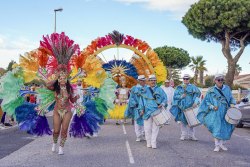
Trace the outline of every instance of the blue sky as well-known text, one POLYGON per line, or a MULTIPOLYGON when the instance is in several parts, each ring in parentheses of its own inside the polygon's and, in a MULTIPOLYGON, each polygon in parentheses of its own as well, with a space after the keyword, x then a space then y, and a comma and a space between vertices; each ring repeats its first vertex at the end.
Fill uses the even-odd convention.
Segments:
MULTIPOLYGON (((57 32, 64 32, 72 39, 79 44, 82 50, 94 39, 106 35, 113 30, 117 30, 121 32, 146 41, 153 48, 166 45, 182 48, 188 51, 191 56, 202 55, 207 62, 208 73, 211 74, 226 72, 227 63, 221 52, 221 45, 218 43, 209 43, 195 39, 188 33, 186 28, 181 22, 181 16, 183 16, 191 4, 197 1, 197 0, 104 0, 45 0, 41 1, 27 0, 0 0, 0 67, 6 68, 11 59, 18 62, 19 55, 37 48, 43 35, 50 34, 54 32, 54 9, 62 7, 63 11, 57 13, 57 32)), ((250 47, 248 46, 240 59, 239 63, 243 70, 242 74, 250 73, 250 47)), ((111 52, 106 52, 105 55, 111 59, 113 56, 111 52)), ((183 71, 192 74, 188 67, 183 71)), ((130 53, 124 51, 123 56, 130 53)))

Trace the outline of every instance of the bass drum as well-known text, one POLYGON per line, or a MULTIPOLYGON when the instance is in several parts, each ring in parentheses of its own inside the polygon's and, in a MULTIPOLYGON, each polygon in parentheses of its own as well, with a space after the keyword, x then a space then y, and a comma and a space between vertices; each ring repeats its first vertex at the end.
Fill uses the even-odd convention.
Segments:
POLYGON ((172 115, 171 114, 171 113, 164 108, 160 108, 162 109, 158 109, 157 112, 156 110, 153 116, 153 120, 157 126, 161 126, 168 122, 169 121, 170 121, 172 115))
POLYGON ((185 110, 184 109, 184 114, 188 123, 189 127, 193 127, 198 126, 201 124, 197 118, 198 112, 198 107, 192 107, 190 108, 189 108, 185 110))
POLYGON ((242 117, 242 114, 239 109, 235 108, 236 107, 232 107, 228 109, 226 114, 225 116, 225 120, 230 124, 237 125, 240 121, 242 117))

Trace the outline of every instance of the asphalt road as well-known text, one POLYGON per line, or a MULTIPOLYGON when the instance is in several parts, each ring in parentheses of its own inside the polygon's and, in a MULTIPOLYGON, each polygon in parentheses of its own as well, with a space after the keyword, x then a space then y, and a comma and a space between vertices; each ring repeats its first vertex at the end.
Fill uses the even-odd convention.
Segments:
POLYGON ((119 125, 115 125, 114 121, 108 120, 102 127, 98 137, 89 139, 79 139, 69 138, 65 144, 64 155, 60 155, 51 152, 52 137, 50 136, 35 138, 15 130, 10 132, 0 133, 1 137, 0 143, 1 147, 0 152, 1 157, 0 162, 0 167, 34 167, 38 166, 51 167, 57 166, 64 167, 72 166, 73 167, 106 167, 119 166, 123 167, 127 166, 158 167, 171 167, 175 166, 182 167, 227 167, 250 167, 250 128, 236 129, 231 139, 226 145, 229 149, 227 152, 223 151, 217 153, 213 152, 214 146, 213 140, 207 129, 201 126, 196 128, 196 135, 199 141, 180 141, 180 125, 172 121, 171 124, 160 129, 158 140, 158 149, 147 148, 145 141, 136 143, 134 129, 131 124, 119 125), (1 149, 3 145, 5 149, 1 149))

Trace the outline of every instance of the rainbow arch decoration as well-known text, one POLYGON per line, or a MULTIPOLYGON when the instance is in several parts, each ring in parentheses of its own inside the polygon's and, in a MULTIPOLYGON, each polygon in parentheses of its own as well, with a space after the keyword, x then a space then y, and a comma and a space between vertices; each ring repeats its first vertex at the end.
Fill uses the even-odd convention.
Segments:
MULTIPOLYGON (((142 40, 136 38, 129 35, 125 35, 115 30, 115 31, 106 35, 102 37, 99 37, 94 40, 92 40, 90 44, 84 49, 81 51, 80 55, 81 59, 90 60, 91 58, 93 63, 94 63, 94 61, 99 68, 100 64, 104 64, 104 62, 97 55, 104 51, 113 48, 123 48, 128 49, 134 52, 134 56, 130 59, 129 63, 130 63, 136 68, 138 75, 143 75, 147 76, 153 74, 155 74, 157 78, 157 83, 159 83, 164 82, 167 76, 167 72, 166 68, 163 64, 163 63, 159 58, 157 54, 148 44, 148 43, 142 40), (96 62, 99 61, 99 63, 96 62)), ((136 82, 136 78, 132 78, 131 86, 133 86, 136 82)))

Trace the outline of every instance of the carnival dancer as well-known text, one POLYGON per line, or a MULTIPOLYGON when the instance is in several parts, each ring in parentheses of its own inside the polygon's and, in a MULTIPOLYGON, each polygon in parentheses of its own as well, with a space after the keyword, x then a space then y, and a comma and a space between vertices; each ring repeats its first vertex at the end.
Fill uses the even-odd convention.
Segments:
POLYGON ((117 98, 115 100, 115 107, 110 113, 110 117, 116 119, 116 125, 119 125, 119 121, 120 119, 124 119, 124 123, 125 123, 125 119, 124 115, 127 105, 129 97, 129 88, 126 87, 126 78, 123 76, 121 76, 120 79, 121 83, 121 87, 117 89, 115 93, 117 98))
POLYGON ((156 140, 158 135, 159 130, 159 126, 157 126, 153 120, 153 116, 157 113, 158 109, 160 109, 167 106, 167 96, 163 90, 159 87, 156 84, 156 76, 154 75, 149 75, 149 86, 145 87, 142 88, 142 98, 140 98, 139 105, 140 110, 142 115, 143 115, 144 124, 145 136, 147 144, 147 147, 150 148, 156 149, 157 148, 157 144, 156 140))
POLYGON ((45 66, 48 74, 46 78, 43 73, 39 73, 48 81, 46 85, 48 89, 54 91, 55 103, 53 114, 53 127, 54 125, 52 151, 54 152, 56 150, 56 146, 60 133, 61 139, 58 154, 63 154, 63 149, 67 136, 69 124, 71 120, 73 108, 73 104, 81 97, 78 95, 74 96, 73 88, 71 87, 69 77, 70 79, 70 70, 71 72, 70 60, 73 55, 78 55, 80 50, 78 45, 73 43, 75 41, 68 39, 70 38, 63 33, 59 34, 55 33, 48 36, 48 35, 43 37, 43 41, 40 41, 40 50, 44 52, 43 54, 48 54, 52 56, 44 60, 43 64, 49 64, 45 66))
POLYGON ((230 139, 235 127, 233 126, 235 125, 230 124, 225 120, 225 116, 227 111, 229 107, 234 105, 237 103, 236 102, 232 95, 230 87, 224 84, 223 85, 224 80, 224 76, 221 74, 217 74, 214 79, 215 85, 209 89, 206 95, 201 104, 197 117, 202 124, 211 132, 215 142, 215 147, 214 151, 217 152, 221 149, 225 151, 229 150, 224 145, 224 141, 230 139))
MULTIPOLYGON (((166 110, 169 111, 171 107, 173 99, 175 89, 171 86, 170 87, 170 82, 167 78, 167 80, 165 80, 165 85, 162 85, 161 88, 163 89, 167 96, 168 100, 167 104, 168 103, 166 110)), ((169 124, 169 122, 165 123, 168 124, 169 124)))
POLYGON ((176 123, 178 121, 182 122, 181 123, 181 135, 180 140, 190 139, 195 141, 199 140, 195 137, 195 132, 193 127, 189 127, 183 111, 191 107, 197 107, 197 106, 199 103, 199 98, 201 94, 200 90, 194 85, 190 83, 190 76, 189 74, 185 74, 183 77, 183 84, 180 85, 176 87, 176 91, 175 89, 172 105, 170 111, 175 118, 176 123))
POLYGON ((52 150, 54 153, 56 149, 56 145, 59 137, 59 133, 61 135, 61 139, 58 154, 63 154, 63 148, 67 138, 68 129, 70 121, 72 117, 72 107, 73 107, 71 103, 75 103, 80 97, 79 95, 73 97, 73 90, 67 78, 68 76, 67 67, 66 67, 62 65, 57 69, 57 78, 58 79, 51 83, 47 83, 47 88, 55 92, 55 102, 56 100, 53 116, 53 124, 54 128, 53 135, 53 141, 52 150))
POLYGON ((144 129, 142 116, 138 107, 139 107, 139 100, 141 97, 141 89, 145 89, 146 85, 146 79, 144 75, 139 75, 137 81, 138 79, 138 83, 137 85, 132 87, 130 91, 130 95, 128 104, 127 108, 125 112, 125 117, 127 118, 131 118, 135 120, 134 126, 136 135, 136 141, 139 142, 142 140, 145 140, 144 135, 144 129))

